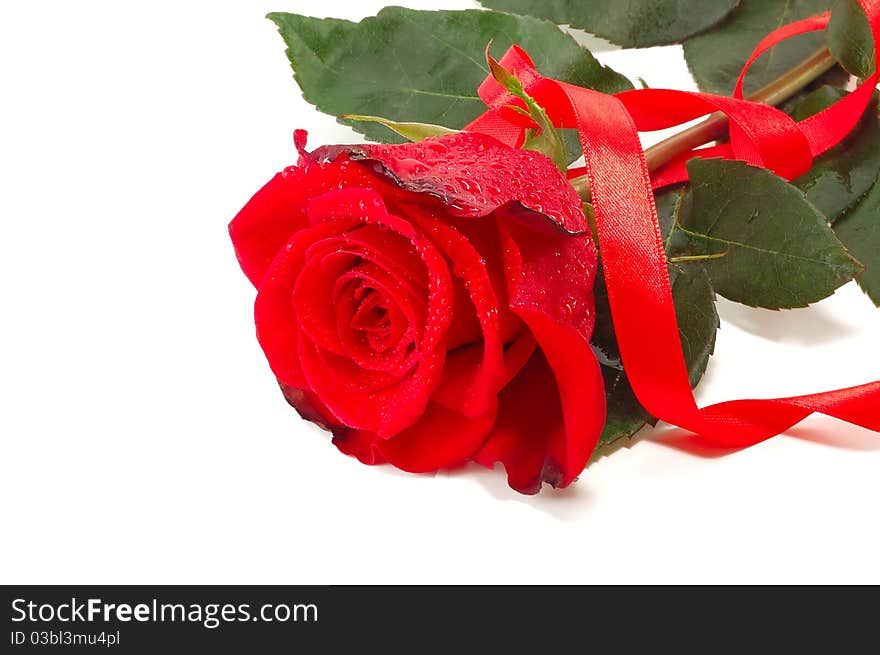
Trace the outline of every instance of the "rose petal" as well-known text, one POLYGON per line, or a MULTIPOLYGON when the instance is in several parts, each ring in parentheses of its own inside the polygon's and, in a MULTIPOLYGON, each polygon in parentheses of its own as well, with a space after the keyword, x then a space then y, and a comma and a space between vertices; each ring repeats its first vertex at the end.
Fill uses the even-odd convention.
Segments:
POLYGON ((446 262, 427 237, 405 220, 388 213, 381 196, 374 190, 349 188, 325 194, 311 200, 308 211, 310 222, 317 225, 339 221, 360 220, 367 224, 381 225, 408 239, 424 263, 428 278, 427 314, 417 347, 419 355, 417 367, 402 380, 380 389, 373 384, 365 385, 363 380, 376 380, 378 373, 364 371, 346 360, 322 350, 306 338, 299 339, 299 352, 304 376, 309 385, 340 420, 353 428, 374 432, 385 438, 395 435, 418 420, 427 406, 429 396, 439 382, 445 355, 445 334, 450 322, 451 282, 446 262))
MULTIPOLYGON (((333 440, 342 451, 355 456, 364 461, 364 453, 369 457, 375 457, 382 452, 394 466, 413 472, 425 472, 456 465, 473 456, 492 427, 497 413, 497 401, 493 401, 485 414, 475 417, 465 417, 434 402, 430 402, 424 418, 400 434, 384 441, 374 433, 363 431, 351 431, 333 440)), ((506 349, 504 355, 504 378, 501 384, 506 384, 517 375, 535 351, 535 341, 529 330, 523 330, 506 349)))
POLYGON ((511 148, 484 134, 461 132, 455 134, 426 139, 420 142, 394 145, 368 144, 326 146, 313 152, 309 157, 320 163, 336 161, 343 152, 353 160, 365 162, 400 188, 441 198, 450 214, 475 218, 486 216, 501 207, 514 202, 545 216, 559 229, 572 234, 582 234, 589 231, 580 199, 550 159, 536 152, 511 148))
POLYGON ((524 311, 521 315, 529 326, 554 376, 564 421, 564 430, 560 439, 553 440, 548 455, 548 461, 554 461, 559 468, 559 476, 547 477, 547 471, 543 473, 544 479, 557 487, 564 487, 571 483, 584 468, 598 443, 606 419, 604 384, 600 368, 592 348, 571 327, 555 323, 542 313, 524 311))
POLYGON ((313 341, 322 348, 339 355, 346 355, 345 349, 340 341, 336 321, 335 307, 331 300, 338 281, 357 264, 357 256, 339 251, 339 239, 324 240, 310 246, 306 252, 306 260, 295 281, 290 299, 299 322, 299 328, 313 341))
MULTIPOLYGON (((337 317, 337 331, 342 346, 347 356, 360 366, 372 370, 384 371, 396 376, 401 376, 415 364, 417 359, 416 344, 418 337, 418 327, 424 324, 423 311, 417 317, 414 305, 406 295, 399 296, 385 309, 389 324, 386 332, 380 335, 366 325, 360 329, 359 324, 368 320, 361 316, 372 306, 378 303, 378 293, 363 301, 357 300, 355 292, 346 292, 334 301, 337 317), (379 346, 379 339, 384 342, 384 349, 379 346), (375 298, 377 302, 369 302, 375 298)), ((384 284, 372 277, 370 287, 383 289, 385 294, 391 295, 384 284)), ((353 274, 348 284, 359 284, 353 274)))
POLYGON ((297 389, 279 381, 279 385, 285 399, 297 412, 302 418, 313 423, 326 430, 342 429, 343 427, 315 394, 307 390, 297 389))
POLYGON ((402 239, 394 232, 378 225, 362 224, 355 229, 347 231, 343 236, 345 243, 342 249, 375 264, 386 271, 395 278, 400 286, 404 287, 412 294, 423 295, 427 282, 427 276, 410 242, 402 239))
MULTIPOLYGON (((451 262, 454 276, 462 280, 471 306, 464 310, 476 316, 482 333, 482 343, 478 346, 482 353, 481 360, 468 368, 461 365, 473 361, 470 353, 457 358, 454 350, 447 355, 447 369, 444 373, 444 381, 435 393, 440 403, 458 411, 467 416, 476 416, 486 413, 499 389, 504 374, 503 359, 503 345, 500 332, 498 299, 481 256, 467 240, 453 228, 435 219, 423 216, 418 219, 419 225, 451 262), (452 375, 448 375, 450 358, 459 360, 452 363, 452 375)), ((456 302, 456 311, 463 311, 462 303, 456 302)))
POLYGON ((509 343, 522 331, 523 323, 510 309, 510 305, 507 289, 507 278, 504 267, 503 256, 495 220, 480 221, 457 219, 448 220, 448 222, 475 248, 485 262, 485 268, 488 274, 493 289, 498 299, 501 340, 505 344, 509 343))
POLYGON ((502 388, 511 382, 514 378, 527 363, 536 349, 537 345, 534 336, 526 327, 505 349, 504 356, 504 377, 501 382, 502 388))
POLYGON ((307 226, 306 208, 309 199, 333 189, 349 186, 380 186, 393 190, 362 167, 343 158, 324 167, 312 166, 292 166, 277 174, 249 200, 229 225, 229 232, 239 261, 243 271, 250 281, 257 287, 277 253, 292 237, 295 233, 307 226))
POLYGON ((292 301, 292 290, 305 261, 305 253, 312 244, 333 236, 344 226, 329 224, 308 227, 298 231, 278 253, 260 283, 254 309, 257 336, 273 372, 279 380, 293 387, 302 389, 308 387, 301 369, 298 353, 298 339, 299 323, 292 301))
POLYGON ((343 453, 354 457, 363 463, 369 465, 378 465, 386 462, 376 445, 379 439, 375 434, 364 431, 346 429, 335 434, 332 442, 343 453))
POLYGON ((529 228, 508 217, 499 217, 499 232, 504 250, 512 307, 528 326, 541 349, 523 370, 501 393, 498 423, 477 458, 481 463, 488 464, 501 460, 508 472, 510 486, 524 493, 537 493, 543 480, 557 487, 567 486, 582 471, 597 443, 605 420, 605 400, 601 373, 589 342, 595 314, 592 287, 595 270, 595 251, 588 237, 564 238, 529 228))
POLYGON ((464 463, 476 452, 495 422, 497 403, 493 401, 484 414, 468 417, 434 403, 429 404, 424 414, 418 422, 392 438, 377 443, 377 448, 387 461, 398 468, 414 473, 427 472, 464 463))
POLYGON ((543 480, 555 485, 563 482, 562 463, 556 459, 560 449, 559 444, 565 440, 565 429, 555 378, 542 353, 537 350, 521 372, 499 393, 498 419, 483 445, 473 458, 478 463, 490 468, 498 461, 506 468, 510 487, 523 494, 539 493, 543 480))
MULTIPOLYGON (((347 248, 345 238, 323 240, 307 250, 307 260, 296 281, 292 297, 293 304, 303 332, 322 348, 339 355, 353 357, 361 364, 372 367, 366 360, 377 353, 351 349, 355 345, 347 335, 351 328, 341 323, 342 319, 351 320, 356 310, 351 304, 354 300, 351 296, 359 284, 367 284, 383 293, 416 332, 424 327, 426 289, 414 289, 388 270, 381 268, 371 261, 361 261, 359 252, 347 248)), ((414 261, 408 265, 423 267, 420 260, 413 255, 414 261)), ((408 260, 401 258, 400 265, 406 264, 408 260)))
POLYGON ((376 190, 359 188, 347 188, 314 198, 309 204, 308 213, 310 223, 321 224, 328 222, 359 220, 368 225, 380 225, 409 240, 418 256, 422 259, 427 273, 429 316, 430 328, 426 325, 423 337, 429 347, 444 339, 450 323, 449 307, 451 303, 451 277, 444 259, 430 240, 405 219, 389 213, 382 196, 376 190))
POLYGON ((511 309, 519 315, 525 309, 544 314, 554 322, 572 327, 587 343, 591 337, 595 320, 595 299, 593 293, 597 267, 597 251, 590 236, 562 237, 550 231, 531 213, 500 212, 497 221, 504 262, 511 309))

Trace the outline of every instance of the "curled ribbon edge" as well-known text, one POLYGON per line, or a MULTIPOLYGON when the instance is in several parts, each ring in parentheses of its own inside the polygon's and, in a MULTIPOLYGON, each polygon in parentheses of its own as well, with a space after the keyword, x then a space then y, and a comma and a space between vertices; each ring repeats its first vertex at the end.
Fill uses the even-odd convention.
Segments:
MULTIPOLYGON (((687 180, 686 161, 697 156, 724 157, 766 168, 789 180, 810 169, 814 158, 836 145, 853 130, 867 107, 880 77, 878 70, 844 98, 822 112, 798 123, 777 108, 742 99, 742 84, 749 67, 762 54, 787 38, 826 28, 830 17, 827 13, 776 29, 760 42, 742 70, 732 97, 661 89, 642 89, 609 95, 540 76, 526 52, 514 44, 499 63, 525 81, 525 90, 541 104, 557 127, 577 127, 583 147, 611 311, 622 359, 633 391, 646 410, 663 421, 684 428, 712 446, 745 448, 784 432, 813 413, 821 413, 880 433, 880 381, 819 393, 784 398, 731 400, 698 409, 690 384, 681 345, 654 196, 655 189, 687 180), (668 128, 716 110, 724 112, 730 120, 730 143, 691 152, 659 170, 652 179, 638 135, 639 130, 668 128), (651 316, 650 326, 642 317, 651 316)), ((480 85, 479 94, 489 109, 463 129, 485 133, 515 148, 522 144, 525 126, 509 121, 502 110, 513 98, 490 76, 480 85)), ((857 0, 871 26, 876 52, 880 43, 880 0, 857 0)))

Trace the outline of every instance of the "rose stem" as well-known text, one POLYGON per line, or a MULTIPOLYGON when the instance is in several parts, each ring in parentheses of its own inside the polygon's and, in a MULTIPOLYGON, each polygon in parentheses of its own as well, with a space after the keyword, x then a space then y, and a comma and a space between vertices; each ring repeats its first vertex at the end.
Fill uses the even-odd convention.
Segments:
MULTIPOLYGON (((728 122, 727 117, 721 112, 713 113, 704 121, 672 136, 647 149, 645 155, 648 168, 653 172, 678 156, 695 148, 724 137, 727 132, 728 122)), ((836 60, 827 48, 823 47, 805 60, 747 98, 752 101, 772 105, 780 104, 793 96, 836 65, 836 60)), ((569 180, 586 203, 590 201, 589 183, 585 175, 569 180)))

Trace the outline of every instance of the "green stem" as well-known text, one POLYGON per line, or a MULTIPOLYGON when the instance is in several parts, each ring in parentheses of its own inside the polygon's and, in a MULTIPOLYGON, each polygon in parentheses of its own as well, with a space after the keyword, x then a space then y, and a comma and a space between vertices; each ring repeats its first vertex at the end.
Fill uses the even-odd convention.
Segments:
MULTIPOLYGON (((713 113, 704 121, 672 136, 647 149, 645 155, 648 168, 653 172, 682 154, 708 143, 724 138, 728 129, 728 118, 721 112, 713 113)), ((775 106, 791 98, 836 65, 836 61, 828 49, 824 47, 746 99, 775 106)), ((582 176, 571 180, 572 185, 586 202, 590 202, 589 184, 586 177, 582 176)))

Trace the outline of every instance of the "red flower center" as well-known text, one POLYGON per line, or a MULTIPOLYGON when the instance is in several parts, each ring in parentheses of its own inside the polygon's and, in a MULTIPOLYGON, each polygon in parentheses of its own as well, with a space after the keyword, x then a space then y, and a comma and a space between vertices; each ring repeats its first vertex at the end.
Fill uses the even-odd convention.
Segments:
POLYGON ((303 328, 311 338, 333 353, 351 360, 357 367, 391 375, 396 379, 406 375, 418 361, 419 348, 426 315, 424 266, 407 241, 395 233, 380 226, 359 226, 317 242, 307 249, 305 266, 294 294, 294 303, 303 321, 303 328), (389 249, 397 255, 392 261, 386 256, 389 249))
POLYGON ((396 303, 380 289, 376 289, 364 281, 356 286, 351 293, 357 306, 347 325, 342 325, 342 330, 348 328, 358 333, 362 342, 377 352, 384 352, 398 345, 406 330, 407 324, 406 320, 396 303))

